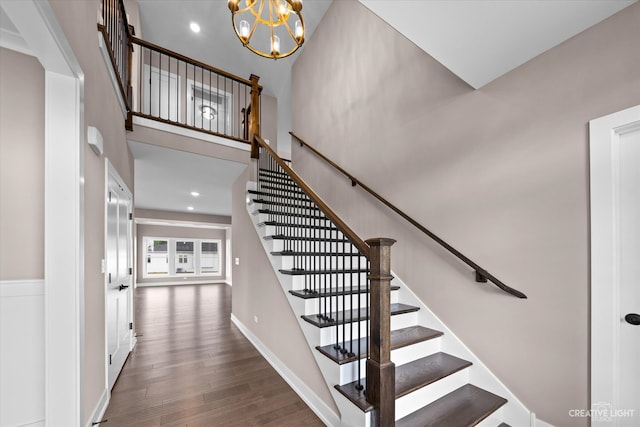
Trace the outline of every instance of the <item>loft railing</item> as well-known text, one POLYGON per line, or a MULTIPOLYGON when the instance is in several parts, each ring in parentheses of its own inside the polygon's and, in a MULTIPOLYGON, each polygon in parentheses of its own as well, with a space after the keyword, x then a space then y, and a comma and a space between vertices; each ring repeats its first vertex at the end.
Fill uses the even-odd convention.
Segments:
POLYGON ((506 285, 500 280, 442 239, 412 218, 344 169, 306 142, 300 137, 293 132, 289 133, 303 146, 307 148, 317 156, 337 170, 351 181, 352 186, 359 186, 411 224, 469 266, 475 271, 475 281, 483 283, 489 281, 496 285, 500 289, 519 298, 527 299, 527 296, 523 293, 506 285))
POLYGON ((259 96, 262 88, 258 84, 258 77, 253 75, 247 80, 140 39, 133 37, 132 40, 138 61, 137 71, 140 79, 136 93, 137 101, 134 105, 133 115, 232 139, 249 143, 253 134, 259 134, 258 121, 252 122, 252 118, 259 117, 259 96))
POLYGON ((390 359, 390 283, 392 279, 390 264, 390 249, 395 240, 380 238, 363 241, 260 137, 256 136, 254 141, 258 151, 258 185, 256 193, 269 219, 265 224, 274 227, 275 235, 271 238, 282 240, 282 251, 278 254, 293 257, 292 266, 280 273, 305 277, 301 296, 313 295, 317 300, 317 315, 302 317, 317 326, 335 328, 335 343, 324 351, 338 355, 343 362, 357 362, 357 389, 374 408, 372 426, 395 426, 395 366, 390 359), (366 358, 366 381, 361 383, 361 360, 366 358))
POLYGON ((121 0, 102 0, 102 22, 98 24, 98 30, 102 33, 110 58, 113 68, 118 78, 119 89, 127 107, 127 111, 131 109, 130 101, 131 97, 132 46, 131 39, 131 29, 127 21, 127 17, 123 1, 121 0))
POLYGON ((97 25, 102 34, 114 69, 118 78, 119 88, 127 108, 127 129, 132 130, 132 115, 243 142, 250 143, 255 135, 260 135, 260 97, 262 88, 258 83, 259 77, 255 75, 245 79, 136 37, 127 21, 123 0, 103 0, 103 22, 97 25))

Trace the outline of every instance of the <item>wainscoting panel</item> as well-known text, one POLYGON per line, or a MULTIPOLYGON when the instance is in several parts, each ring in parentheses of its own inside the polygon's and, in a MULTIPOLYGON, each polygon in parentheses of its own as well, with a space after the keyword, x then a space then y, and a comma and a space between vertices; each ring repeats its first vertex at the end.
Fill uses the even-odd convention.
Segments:
POLYGON ((44 425, 45 411, 44 377, 45 363, 44 303, 44 280, 18 280, 16 281, 0 281, 0 379, 0 427, 33 426, 44 425))

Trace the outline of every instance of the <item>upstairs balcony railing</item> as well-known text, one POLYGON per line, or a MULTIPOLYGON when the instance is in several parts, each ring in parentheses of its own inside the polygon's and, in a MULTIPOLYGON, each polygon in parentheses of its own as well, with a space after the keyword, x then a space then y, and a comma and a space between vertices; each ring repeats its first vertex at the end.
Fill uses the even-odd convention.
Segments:
POLYGON ((260 77, 253 75, 246 79, 169 50, 136 37, 127 21, 123 0, 102 0, 102 22, 98 24, 98 30, 102 33, 128 114, 126 124, 128 131, 133 129, 133 115, 250 144, 260 133, 260 96, 262 88, 258 83, 260 77))

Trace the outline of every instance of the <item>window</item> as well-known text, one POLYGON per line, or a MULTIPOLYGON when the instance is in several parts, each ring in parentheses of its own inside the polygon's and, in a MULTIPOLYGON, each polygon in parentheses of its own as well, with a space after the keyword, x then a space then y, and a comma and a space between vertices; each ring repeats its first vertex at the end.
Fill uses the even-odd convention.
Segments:
POLYGON ((218 251, 218 241, 201 241, 201 254, 200 258, 201 262, 201 274, 214 273, 219 273, 220 269, 220 263, 218 251))
POLYGON ((195 255, 194 248, 195 246, 194 241, 175 241, 173 247, 176 261, 175 270, 175 274, 195 274, 195 255))
POLYGON ((162 276, 167 276, 169 272, 168 245, 168 240, 158 240, 151 238, 144 238, 145 244, 147 250, 145 268, 146 275, 155 277, 162 276))
POLYGON ((220 255, 219 251, 221 240, 166 238, 148 237, 144 237, 145 258, 143 278, 164 277, 177 277, 211 275, 217 275, 221 273, 220 255))

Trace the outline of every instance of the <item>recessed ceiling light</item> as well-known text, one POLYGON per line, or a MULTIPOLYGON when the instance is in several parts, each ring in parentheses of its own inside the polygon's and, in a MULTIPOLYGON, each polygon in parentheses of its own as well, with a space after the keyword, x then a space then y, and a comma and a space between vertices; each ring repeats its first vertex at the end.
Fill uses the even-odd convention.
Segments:
POLYGON ((190 29, 195 33, 199 33, 200 31, 200 26, 195 22, 191 22, 190 25, 190 29))
POLYGON ((196 197, 200 196, 200 193, 196 191, 192 191, 190 194, 194 197, 196 197))
POLYGON ((189 206, 186 208, 190 211, 193 211, 194 209, 194 207, 193 206, 189 206))

